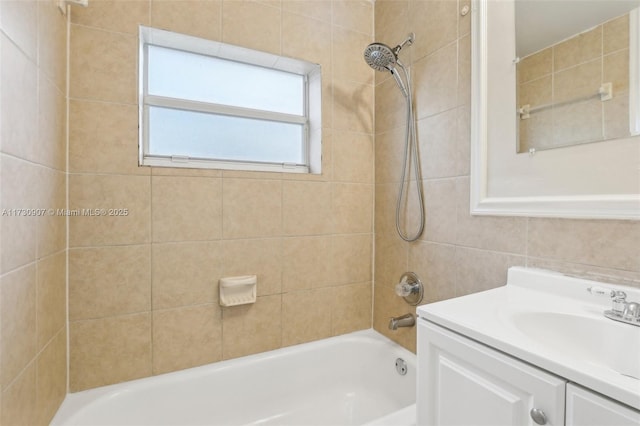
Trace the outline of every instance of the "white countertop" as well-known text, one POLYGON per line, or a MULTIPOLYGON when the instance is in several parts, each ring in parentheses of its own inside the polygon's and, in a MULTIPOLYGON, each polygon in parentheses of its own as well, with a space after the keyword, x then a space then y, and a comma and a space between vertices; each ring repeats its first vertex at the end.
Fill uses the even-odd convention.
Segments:
POLYGON ((621 353, 615 351, 628 351, 624 354, 625 360, 631 360, 633 375, 640 367, 640 327, 621 323, 605 318, 603 312, 611 307, 610 298, 593 296, 587 291, 588 287, 597 286, 626 291, 628 301, 640 301, 640 289, 606 284, 571 277, 548 271, 515 267, 509 270, 508 284, 500 288, 421 306, 417 311, 421 321, 428 320, 574 382, 640 410, 640 377, 630 377, 604 365, 594 356, 595 352, 621 353), (554 321, 563 322, 566 318, 572 325, 574 333, 564 338, 562 325, 554 321), (603 337, 602 330, 614 330, 603 337), (617 337, 619 331, 625 338, 617 337))

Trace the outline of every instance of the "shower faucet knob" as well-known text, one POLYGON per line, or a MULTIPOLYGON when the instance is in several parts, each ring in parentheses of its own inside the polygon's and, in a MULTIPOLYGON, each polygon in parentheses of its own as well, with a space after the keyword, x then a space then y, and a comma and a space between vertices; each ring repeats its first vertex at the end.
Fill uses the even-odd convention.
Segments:
POLYGON ((403 297, 408 304, 415 306, 421 302, 423 298, 424 287, 417 275, 412 272, 406 272, 401 277, 399 283, 395 285, 395 292, 398 296, 403 297))

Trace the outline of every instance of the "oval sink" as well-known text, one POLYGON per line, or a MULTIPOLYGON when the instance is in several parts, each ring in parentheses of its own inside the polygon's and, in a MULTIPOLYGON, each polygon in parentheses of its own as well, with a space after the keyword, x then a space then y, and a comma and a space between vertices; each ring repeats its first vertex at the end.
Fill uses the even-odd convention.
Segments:
POLYGON ((540 345, 554 351, 600 366, 608 368, 621 374, 640 380, 640 327, 613 321, 603 317, 602 319, 554 312, 532 312, 512 312, 509 316, 514 326, 522 333, 540 345))

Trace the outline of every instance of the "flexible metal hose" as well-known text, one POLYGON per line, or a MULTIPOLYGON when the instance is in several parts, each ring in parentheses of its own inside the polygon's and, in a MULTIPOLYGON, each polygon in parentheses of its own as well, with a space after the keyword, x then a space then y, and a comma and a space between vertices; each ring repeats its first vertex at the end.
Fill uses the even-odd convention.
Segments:
MULTIPOLYGON (((422 183, 419 158, 418 154, 417 139, 413 107, 411 78, 410 74, 400 61, 397 61, 397 65, 403 70, 407 84, 406 107, 407 112, 405 130, 405 135, 404 158, 396 205, 396 215, 395 219, 396 229, 399 235, 404 241, 411 242, 416 241, 421 235, 424 229, 425 218, 422 183), (419 229, 411 236, 404 234, 400 225, 400 213, 404 191, 405 179, 407 171, 407 167, 409 152, 411 150, 412 163, 415 171, 416 187, 420 216, 419 229)), ((409 190, 407 190, 407 195, 409 194, 409 190)))

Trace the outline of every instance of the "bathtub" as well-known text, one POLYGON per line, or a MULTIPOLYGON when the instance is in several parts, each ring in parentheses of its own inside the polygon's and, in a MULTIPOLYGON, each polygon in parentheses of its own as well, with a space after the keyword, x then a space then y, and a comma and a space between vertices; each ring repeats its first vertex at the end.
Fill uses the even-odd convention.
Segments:
POLYGON ((395 426, 415 424, 415 355, 371 329, 318 341, 161 375, 94 389, 68 395, 53 420, 51 425, 154 425, 362 425, 395 426), (403 358, 407 365, 407 375, 401 375, 396 368, 396 358, 403 358))

